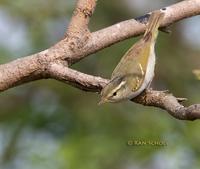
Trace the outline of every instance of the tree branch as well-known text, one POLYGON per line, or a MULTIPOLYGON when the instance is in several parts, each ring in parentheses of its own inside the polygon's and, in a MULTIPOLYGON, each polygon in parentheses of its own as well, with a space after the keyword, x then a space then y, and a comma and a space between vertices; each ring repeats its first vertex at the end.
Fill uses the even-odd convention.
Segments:
POLYGON ((45 78, 45 63, 42 59, 41 55, 43 55, 43 53, 39 53, 34 55, 18 59, 13 61, 6 64, 1 64, 0 67, 0 91, 3 91, 12 87, 35 80, 43 78, 45 78))
MULTIPOLYGON (((89 32, 88 25, 91 16, 94 10, 96 4, 96 0, 78 0, 76 8, 65 37, 59 42, 52 47, 42 52, 33 55, 18 59, 9 63, 0 65, 0 91, 3 91, 12 87, 28 82, 40 79, 51 78, 64 82, 68 84, 86 91, 99 92, 107 84, 109 80, 82 73, 69 68, 68 67, 69 65, 77 62, 87 56, 113 44, 128 38, 140 35, 144 32, 145 28, 144 19, 148 17, 148 14, 138 18, 139 22, 133 19, 125 21, 92 33, 89 32)), ((200 119, 200 104, 185 107, 178 102, 181 100, 168 93, 160 91, 148 91, 141 94, 141 95, 133 99, 134 102, 144 105, 158 107, 167 111, 175 118, 183 120, 189 120, 200 119)), ((160 27, 164 27, 183 19, 189 17, 200 14, 200 0, 186 0, 165 8, 166 15, 160 27)))
POLYGON ((73 14, 70 24, 69 23, 67 34, 70 36, 74 36, 74 34, 82 34, 88 31, 88 25, 90 18, 92 15, 96 5, 96 1, 98 0, 78 0, 76 6, 76 7, 73 14))
POLYGON ((134 102, 141 104, 145 106, 149 106, 158 107, 164 110, 165 110, 171 115, 177 119, 182 120, 193 120, 200 119, 200 104, 195 104, 188 107, 186 107, 179 103, 185 100, 184 98, 177 98, 170 93, 165 91, 156 91, 150 90, 144 92, 139 96, 133 99, 134 102))
MULTIPOLYGON (((142 34, 145 30, 145 25, 138 22, 134 19, 124 21, 111 26, 95 32, 93 32, 89 39, 87 44, 84 46, 83 51, 83 55, 81 55, 77 57, 70 58, 70 62, 74 63, 85 57, 89 54, 94 53, 104 48, 111 46, 111 45, 131 37, 134 37, 142 34)), ((200 14, 200 1, 198 0, 185 0, 176 4, 169 6, 165 8, 165 16, 162 23, 161 22, 161 27, 166 27, 185 18, 191 17, 200 14)), ((143 16, 148 17, 148 14, 143 16)))
MULTIPOLYGON (((182 120, 191 120, 200 119, 200 104, 198 104, 192 105, 188 107, 184 107, 180 102, 184 101, 186 99, 181 98, 177 98, 170 93, 166 91, 159 91, 147 90, 141 94, 137 97, 131 100, 133 101, 133 102, 141 104, 145 106, 149 106, 158 107, 166 111, 171 115, 176 118, 182 120)), ((101 90, 109 81, 108 79, 104 79, 100 77, 93 76, 82 73, 64 66, 61 64, 52 64, 49 68, 48 70, 51 77, 55 79, 71 85, 78 88, 82 90, 94 92, 100 92, 101 90)))
POLYGON ((96 92, 100 92, 102 88, 109 80, 94 76, 82 73, 78 71, 74 70, 62 65, 63 64, 52 63, 49 67, 48 72, 50 77, 55 79, 73 86, 85 91, 96 92))

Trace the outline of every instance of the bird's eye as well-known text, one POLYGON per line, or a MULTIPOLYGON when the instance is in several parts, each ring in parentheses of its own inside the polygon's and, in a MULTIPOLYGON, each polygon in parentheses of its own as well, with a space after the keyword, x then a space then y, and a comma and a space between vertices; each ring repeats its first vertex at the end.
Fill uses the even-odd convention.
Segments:
POLYGON ((114 91, 113 96, 116 96, 117 94, 117 92, 115 92, 114 91))

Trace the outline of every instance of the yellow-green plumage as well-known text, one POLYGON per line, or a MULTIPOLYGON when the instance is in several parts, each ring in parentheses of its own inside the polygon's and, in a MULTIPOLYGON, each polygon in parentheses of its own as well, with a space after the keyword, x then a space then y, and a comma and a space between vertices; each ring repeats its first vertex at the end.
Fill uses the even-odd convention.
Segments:
POLYGON ((151 14, 144 36, 127 51, 118 64, 114 70, 111 76, 111 81, 102 89, 101 96, 101 102, 99 103, 106 102, 116 102, 127 99, 130 99, 140 94, 144 89, 148 87, 152 80, 154 75, 155 59, 155 54, 154 49, 155 43, 158 33, 158 28, 164 16, 164 13, 160 11, 156 11, 151 14))

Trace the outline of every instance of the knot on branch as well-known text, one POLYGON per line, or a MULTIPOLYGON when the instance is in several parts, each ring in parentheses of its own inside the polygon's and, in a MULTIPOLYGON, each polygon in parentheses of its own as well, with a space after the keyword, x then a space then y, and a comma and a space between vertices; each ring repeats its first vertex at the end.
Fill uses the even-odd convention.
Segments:
POLYGON ((70 37, 69 42, 69 48, 72 50, 70 51, 76 52, 80 52, 80 48, 81 49, 85 46, 88 41, 90 37, 90 35, 88 32, 87 34, 83 34, 79 35, 76 36, 76 35, 72 37, 70 37))
POLYGON ((74 16, 79 15, 77 14, 82 14, 85 18, 93 16, 92 15, 93 11, 89 8, 86 7, 86 8, 81 9, 83 8, 76 8, 74 11, 74 16))

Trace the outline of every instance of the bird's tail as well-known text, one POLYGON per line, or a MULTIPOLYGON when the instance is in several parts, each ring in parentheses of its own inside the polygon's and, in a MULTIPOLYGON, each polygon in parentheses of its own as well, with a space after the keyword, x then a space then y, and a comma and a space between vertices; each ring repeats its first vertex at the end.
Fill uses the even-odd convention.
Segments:
POLYGON ((164 12, 163 12, 159 10, 153 12, 152 13, 149 19, 146 30, 143 37, 145 41, 146 40, 149 40, 150 38, 152 39, 156 39, 158 34, 158 29, 162 20, 164 17, 164 12))

